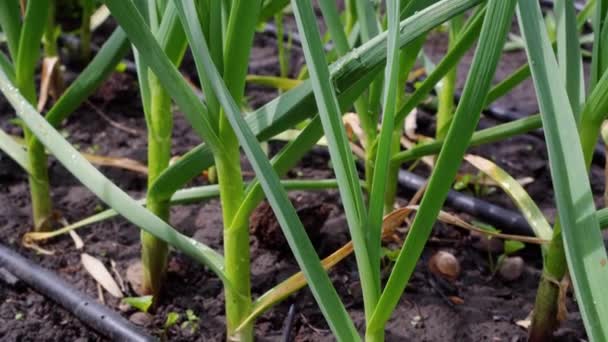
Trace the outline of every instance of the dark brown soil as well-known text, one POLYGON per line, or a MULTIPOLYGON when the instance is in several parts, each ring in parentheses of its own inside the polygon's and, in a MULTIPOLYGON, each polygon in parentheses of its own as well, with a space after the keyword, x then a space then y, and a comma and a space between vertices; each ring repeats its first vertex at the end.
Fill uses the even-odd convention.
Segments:
MULTIPOLYGON (((515 322, 525 319, 531 311, 540 273, 537 250, 530 248, 521 253, 527 264, 521 278, 511 283, 491 275, 487 254, 472 247, 472 240, 466 232, 438 223, 434 234, 400 303, 387 327, 387 341, 524 341, 527 332, 515 322), (426 265, 431 255, 438 250, 450 251, 461 261, 463 272, 455 282, 449 282, 430 273, 426 265), (449 296, 462 298, 462 304, 453 304, 449 296)), ((178 252, 172 252, 165 292, 153 319, 145 327, 151 335, 164 336, 173 341, 221 341, 225 339, 222 283, 213 274, 178 252), (163 326, 168 313, 177 312, 184 318, 186 310, 191 310, 200 318, 195 325, 195 331, 176 325, 163 334, 163 326)), ((83 105, 62 127, 71 142, 82 150, 146 162, 145 124, 134 78, 128 74, 116 74, 90 101, 113 120, 141 134, 130 134, 111 125, 87 105, 83 105)), ((44 244, 54 255, 40 255, 20 245, 20 239, 30 228, 30 210, 27 183, 19 169, 7 156, 0 154, 0 241, 57 273, 91 297, 98 298, 96 283, 80 265, 80 253, 67 235, 44 244)), ((15 289, 0 282, 0 341, 94 341, 104 339, 68 313, 40 295, 26 288, 15 289)), ((473 152, 491 158, 515 177, 533 177, 535 181, 526 188, 548 216, 554 215, 551 185, 544 143, 534 136, 521 136, 499 143, 477 148, 473 152)), ((258 296, 298 270, 294 261, 267 206, 262 205, 252 219, 252 283, 254 296, 258 296)), ((348 232, 337 191, 290 193, 320 255, 327 255, 348 241, 348 232)), ((332 336, 309 291, 304 289, 260 317, 256 325, 256 335, 260 341, 280 340, 289 307, 295 304, 296 314, 291 336, 293 341, 333 341, 332 336)), ((108 263, 114 260, 123 277, 127 267, 139 257, 139 230, 121 217, 78 230, 85 243, 84 251, 108 263)), ((50 173, 55 207, 70 222, 89 216, 104 206, 57 162, 51 158, 50 173)), ((218 250, 222 249, 222 222, 219 201, 213 200, 202 204, 174 207, 171 213, 171 223, 186 235, 193 236, 218 250)), ((364 319, 360 289, 354 260, 352 256, 330 272, 331 278, 358 327, 363 330, 364 319)), ((275 74, 276 66, 274 40, 267 35, 259 34, 253 54, 251 73, 275 74)), ((324 178, 333 176, 326 158, 311 152, 289 176, 307 178, 324 178)), ((103 173, 136 198, 145 191, 146 177, 128 171, 103 167, 103 173)), ((585 337, 580 316, 569 294, 568 301, 568 319, 557 334, 561 341, 577 341, 585 337)), ((532 86, 527 82, 501 103, 511 109, 527 113, 536 110, 532 86)), ((181 115, 177 113, 174 134, 174 154, 183 153, 200 142, 181 115)), ((275 96, 274 92, 250 85, 247 92, 252 107, 257 107, 275 96)), ((520 53, 507 55, 498 74, 498 80, 521 64, 525 57, 520 53)), ((3 129, 18 135, 21 131, 8 121, 14 116, 5 102, 0 101, 0 121, 3 129)), ((431 115, 421 112, 418 121, 421 132, 429 134, 434 130, 431 115)), ((433 56, 441 56, 444 37, 433 36, 427 50, 433 56)), ((513 209, 508 197, 498 191, 485 197, 490 201, 513 209)), ((594 190, 599 195, 603 188, 602 169, 594 168, 592 174, 594 190)), ((119 311, 119 301, 105 294, 106 304, 119 311)), ((460 68, 463 80, 470 55, 460 68)), ((293 56, 293 64, 301 64, 301 58, 293 56)), ((483 119, 481 125, 495 124, 491 120, 483 119)), ((122 314, 128 317, 136 311, 129 309, 122 314)), ((428 175, 423 166, 416 171, 428 175)), ((412 194, 401 194, 404 201, 412 194)), ((465 166, 462 171, 473 171, 465 166)))

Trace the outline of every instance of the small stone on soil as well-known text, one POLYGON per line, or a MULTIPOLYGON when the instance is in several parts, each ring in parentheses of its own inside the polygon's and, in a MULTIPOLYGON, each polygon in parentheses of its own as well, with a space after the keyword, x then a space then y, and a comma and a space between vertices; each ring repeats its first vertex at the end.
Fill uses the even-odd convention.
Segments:
POLYGON ((429 261, 429 267, 430 271, 437 275, 451 280, 455 280, 460 275, 461 269, 460 263, 456 257, 452 254, 448 252, 444 251, 439 251, 433 255, 429 261))
POLYGON ((151 323, 153 318, 151 315, 143 312, 134 312, 129 318, 130 321, 137 325, 141 326, 145 326, 151 323))
POLYGON ((501 264, 499 269, 499 273, 504 280, 513 281, 517 279, 522 275, 524 267, 524 262, 522 258, 518 256, 514 257, 509 257, 505 258, 501 264))

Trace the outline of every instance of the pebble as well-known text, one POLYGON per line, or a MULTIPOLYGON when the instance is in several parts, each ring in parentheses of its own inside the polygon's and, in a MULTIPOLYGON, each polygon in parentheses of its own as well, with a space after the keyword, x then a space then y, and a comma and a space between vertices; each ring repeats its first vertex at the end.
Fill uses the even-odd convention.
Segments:
POLYGON ((134 312, 129 318, 130 321, 135 324, 141 326, 145 326, 151 323, 153 317, 149 314, 142 312, 134 312))
POLYGON ((513 281, 521 277, 524 267, 524 260, 518 256, 513 257, 508 257, 504 259, 500 266, 499 271, 500 276, 504 279, 508 281, 513 281))
POLYGON ((461 267, 459 262, 457 258, 452 254, 448 252, 444 251, 439 251, 433 255, 429 261, 429 267, 430 271, 437 275, 451 280, 455 280, 459 276, 461 271, 461 267))

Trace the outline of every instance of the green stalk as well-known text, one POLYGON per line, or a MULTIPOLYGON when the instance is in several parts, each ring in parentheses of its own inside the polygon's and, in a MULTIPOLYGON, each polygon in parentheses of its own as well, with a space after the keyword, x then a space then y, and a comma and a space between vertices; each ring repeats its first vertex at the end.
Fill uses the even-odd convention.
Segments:
MULTIPOLYGON (((409 75, 415 64, 426 40, 426 34, 417 38, 413 41, 404 49, 400 53, 399 80, 397 85, 406 85, 409 75)), ((389 169, 386 179, 387 186, 385 190, 384 199, 384 212, 388 213, 392 211, 396 197, 398 186, 397 178, 400 169, 400 165, 390 162, 389 169)), ((392 134, 391 151, 391 159, 401 151, 401 139, 404 127, 404 116, 398 120, 395 120, 395 127, 392 134)), ((425 1, 415 0, 405 3, 402 2, 402 17, 408 17, 414 14, 424 6, 430 6, 435 1, 425 1)), ((398 108, 402 108, 407 100, 406 95, 404 91, 398 91, 397 104, 398 108)))
MULTIPOLYGON (((51 219, 53 208, 51 200, 48 172, 48 159, 44 147, 36 137, 32 135, 29 129, 24 128, 24 136, 27 143, 27 148, 29 157, 30 167, 29 181, 34 221, 34 231, 46 231, 51 229, 51 219)), ((43 37, 44 53, 45 57, 51 57, 58 56, 57 42, 58 30, 55 20, 56 6, 56 0, 49 0, 46 18, 47 18, 43 37)), ((52 74, 51 86, 57 90, 63 85, 61 74, 52 74)), ((31 89, 30 95, 25 97, 34 105, 36 100, 35 90, 31 96, 31 89)), ((33 81, 28 85, 21 85, 24 87, 29 87, 34 86, 33 81)), ((18 84, 22 83, 17 76, 18 84)))
MULTIPOLYGON (((150 112, 148 116, 148 187, 150 188, 162 172, 168 167, 171 155, 171 140, 173 121, 171 110, 171 100, 162 87, 158 79, 153 73, 149 73, 150 105, 149 103, 150 112)), ((168 246, 165 242, 145 231, 141 231, 142 251, 142 260, 144 275, 142 284, 144 293, 153 295, 156 301, 160 293, 165 276, 168 252, 168 246)), ((149 210, 165 222, 169 222, 169 202, 152 196, 148 196, 147 205, 149 210)))
POLYGON ((529 332, 529 341, 534 342, 548 341, 553 339, 553 333, 559 324, 558 316, 559 304, 560 282, 563 278, 567 270, 567 266, 565 252, 559 222, 556 222, 553 231, 553 235, 547 251, 543 266, 543 271, 536 296, 532 321, 529 332))
MULTIPOLYGON (((222 154, 215 157, 215 164, 217 172, 224 225, 224 235, 225 267, 227 277, 235 287, 225 290, 225 299, 228 336, 234 337, 234 331, 251 309, 250 274, 249 235, 248 220, 237 226, 233 224, 233 218, 237 213, 244 196, 242 174, 240 164, 240 153, 238 140, 228 124, 223 112, 220 123, 220 137, 223 141, 225 150, 222 154)), ((252 325, 239 333, 239 341, 252 340, 252 325)))
MULTIPOLYGON (((397 110, 400 60, 397 46, 400 2, 399 0, 389 0, 386 4, 387 9, 388 25, 387 64, 385 71, 384 84, 383 115, 382 123, 374 165, 374 175, 372 181, 366 226, 368 251, 377 290, 381 289, 380 268, 380 256, 383 214, 385 193, 387 186, 386 181, 389 171, 394 129, 394 117, 397 110)), ((366 336, 368 341, 384 341, 384 330, 378 330, 366 336)), ((366 320, 369 321, 377 305, 377 296, 375 302, 369 300, 366 304, 373 306, 366 310, 366 320)))
MULTIPOLYGON (((457 76, 457 66, 455 66, 444 76, 442 83, 441 90, 438 97, 439 103, 438 105, 436 131, 436 139, 440 140, 444 139, 447 134, 452 118, 454 109, 454 99, 457 76)), ((448 51, 451 50, 458 41, 458 36, 463 24, 463 18, 462 15, 455 17, 449 22, 449 36, 448 51)))
POLYGON ((30 173, 28 175, 33 218, 34 224, 34 231, 46 231, 51 230, 51 220, 53 209, 50 194, 50 190, 48 173, 47 158, 44 147, 36 138, 27 127, 24 127, 24 137, 28 145, 28 156, 30 173))
MULTIPOLYGON (((158 178, 169 165, 173 122, 171 108, 171 99, 155 73, 149 70, 146 64, 141 58, 137 49, 135 55, 138 71, 138 78, 148 133, 148 189, 152 187, 158 178)), ((158 8, 156 2, 148 3, 140 2, 139 12, 145 14, 156 40, 161 44, 171 62, 175 65, 179 65, 184 53, 186 45, 185 38, 177 17, 177 12, 173 3, 169 3, 165 8, 158 8), (157 10, 163 10, 162 19, 159 23, 160 16, 157 10)), ((168 251, 168 247, 165 242, 146 232, 142 232, 141 236, 142 244, 142 262, 144 272, 142 282, 143 291, 148 294, 152 294, 156 302, 161 291, 165 276, 168 251)), ((148 190, 147 199, 149 210, 164 222, 169 222, 169 205, 167 199, 158 196, 148 190)))
POLYGON ((283 12, 279 11, 275 16, 275 24, 277 28, 277 46, 280 70, 279 75, 284 78, 288 77, 289 72, 289 68, 290 58, 289 51, 291 43, 291 36, 290 34, 287 46, 285 46, 284 37, 284 25, 283 12))
MULTIPOLYGON (((377 130, 379 105, 382 86, 382 76, 380 73, 369 88, 368 94, 363 94, 362 97, 355 102, 355 106, 365 137, 364 147, 365 153, 365 176, 367 189, 371 189, 373 181, 375 155, 374 146, 378 134, 377 130)), ((355 7, 360 30, 361 42, 366 43, 379 34, 379 26, 375 9, 371 1, 367 0, 354 0, 355 7)))
MULTIPOLYGON (((227 276, 234 287, 225 289, 227 326, 227 333, 230 339, 235 339, 241 341, 253 341, 253 324, 235 333, 235 330, 251 311, 252 304, 250 282, 249 225, 247 220, 237 222, 233 220, 237 213, 244 198, 244 187, 240 159, 240 144, 234 131, 223 110, 221 109, 219 123, 219 136, 224 145, 224 151, 215 157, 224 225, 224 246, 227 276)), ((244 95, 245 80, 248 66, 248 61, 262 0, 233 0, 227 28, 224 59, 224 72, 223 76, 228 90, 237 104, 241 102, 244 95)))
POLYGON ((81 5, 83 10, 82 15, 82 22, 80 30, 80 49, 81 57, 82 61, 88 61, 91 57, 91 17, 94 11, 94 2, 91 0, 81 0, 81 5))
MULTIPOLYGON (((426 35, 422 35, 407 46, 410 48, 400 51, 399 77, 398 86, 405 85, 410 73, 416 63, 419 54, 426 40, 426 35)), ((396 197, 398 185, 397 181, 400 165, 390 162, 389 169, 386 179, 387 188, 385 189, 384 200, 384 212, 388 213, 392 211, 396 197)), ((401 138, 403 134, 404 118, 395 122, 395 124, 392 135, 391 149, 390 153, 391 159, 401 151, 401 138)), ((404 91, 399 91, 397 99, 398 108, 401 108, 406 100, 406 95, 404 91)))
MULTIPOLYGON (((37 99, 34 80, 34 72, 40 53, 40 40, 44 32, 45 25, 39 23, 45 23, 48 16, 49 7, 48 1, 32 1, 28 3, 20 38, 17 58, 15 62, 16 82, 17 87, 30 104, 35 105, 37 99)), ((50 193, 47 164, 47 158, 43 147, 27 127, 23 127, 24 137, 28 146, 29 172, 28 177, 31 198, 34 227, 34 231, 44 231, 50 229, 50 221, 52 214, 52 205, 50 193)))
MULTIPOLYGON (((182 22, 187 28, 188 37, 199 72, 204 72, 208 75, 216 95, 244 150, 273 210, 297 261, 309 282, 313 294, 332 331, 336 334, 339 340, 354 340, 357 335, 355 328, 321 264, 317 254, 312 246, 296 213, 280 183, 277 175, 260 147, 259 142, 243 117, 237 104, 232 97, 219 73, 213 64, 206 41, 200 29, 198 18, 191 14, 194 4, 192 0, 186 0, 174 3, 179 6, 182 22)), ((162 71, 159 63, 154 68, 155 72, 162 71)), ((129 21, 125 19, 124 24, 130 25, 129 21)), ((173 75, 178 72, 172 68, 173 75)), ((221 153, 223 145, 217 151, 221 153)), ((112 2, 117 6, 120 2, 112 2)), ((155 44, 148 44, 151 48, 155 44)), ((182 95, 176 91, 175 95, 182 95)))
POLYGON ((46 27, 43 38, 44 51, 46 56, 58 56, 57 43, 57 27, 55 19, 56 9, 56 0, 49 0, 49 5, 47 17, 46 27))
MULTIPOLYGON (((219 72, 223 73, 224 58, 223 43, 223 38, 225 34, 222 19, 222 2, 217 0, 207 2, 200 2, 199 7, 202 11, 201 28, 208 42, 212 59, 219 72)), ((205 94, 205 99, 214 124, 219 128, 220 107, 217 98, 211 89, 207 75, 203 73, 198 73, 202 75, 201 80, 202 87, 205 94)), ((212 164, 207 170, 207 179, 212 184, 218 184, 218 176, 216 167, 212 164)))

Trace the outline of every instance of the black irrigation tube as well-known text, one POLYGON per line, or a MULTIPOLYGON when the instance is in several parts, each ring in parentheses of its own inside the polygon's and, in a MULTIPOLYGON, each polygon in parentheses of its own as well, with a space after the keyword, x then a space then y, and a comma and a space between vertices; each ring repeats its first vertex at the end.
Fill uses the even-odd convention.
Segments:
MULTIPOLYGON (((505 233, 530 236, 534 236, 533 231, 524 217, 515 211, 509 210, 488 202, 450 189, 446 200, 446 204, 453 209, 464 212, 495 226, 505 233)), ((398 176, 398 182, 401 188, 409 192, 415 192, 425 185, 427 179, 405 170, 400 170, 398 176)))
POLYGON ((0 244, 0 268, 4 268, 35 290, 50 299, 59 304, 81 321, 96 331, 113 341, 131 341, 138 342, 157 341, 152 336, 148 335, 139 328, 132 324, 117 313, 100 304, 74 288, 65 281, 50 271, 21 256, 4 245, 0 244))
MULTIPOLYGON (((534 236, 534 232, 524 217, 520 214, 516 212, 468 195, 450 189, 445 204, 454 209, 471 215, 497 227, 503 232, 517 235, 534 236)), ((403 169, 398 172, 398 184, 401 190, 408 192, 416 192, 427 183, 425 178, 403 169)), ((325 157, 329 157, 329 151, 325 148, 316 147, 313 151, 325 157)), ((363 170, 364 166, 361 161, 357 161, 357 166, 359 170, 363 170)))

